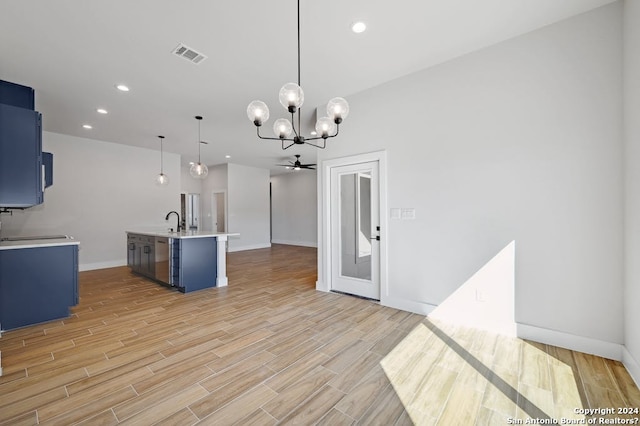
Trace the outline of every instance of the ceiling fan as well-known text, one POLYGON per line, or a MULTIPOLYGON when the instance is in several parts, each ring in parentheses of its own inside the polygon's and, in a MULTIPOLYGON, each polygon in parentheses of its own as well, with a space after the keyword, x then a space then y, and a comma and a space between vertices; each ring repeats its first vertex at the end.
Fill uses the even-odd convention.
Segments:
POLYGON ((291 161, 288 162, 291 164, 276 164, 279 166, 283 166, 289 169, 297 170, 304 169, 315 170, 315 168, 316 164, 302 164, 300 161, 300 155, 296 154, 295 157, 296 157, 296 161, 295 162, 291 161))

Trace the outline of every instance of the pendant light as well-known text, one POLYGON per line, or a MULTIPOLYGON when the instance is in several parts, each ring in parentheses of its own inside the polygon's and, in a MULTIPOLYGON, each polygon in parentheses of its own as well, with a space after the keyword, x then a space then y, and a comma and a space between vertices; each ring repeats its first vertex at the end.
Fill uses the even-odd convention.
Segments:
POLYGON ((195 119, 198 120, 198 162, 191 165, 190 172, 191 176, 198 179, 204 179, 208 174, 208 167, 204 164, 201 161, 200 145, 202 144, 201 137, 201 124, 202 116, 195 116, 195 119))
POLYGON ((156 178, 156 184, 160 186, 164 186, 168 185, 169 181, 169 179, 167 175, 163 173, 163 142, 164 136, 157 136, 160 140, 161 152, 161 169, 160 173, 156 178))

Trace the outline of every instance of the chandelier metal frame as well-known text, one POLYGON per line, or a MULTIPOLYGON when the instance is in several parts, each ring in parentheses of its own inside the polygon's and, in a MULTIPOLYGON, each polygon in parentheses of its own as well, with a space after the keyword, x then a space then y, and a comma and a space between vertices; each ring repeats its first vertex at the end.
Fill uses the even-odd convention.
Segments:
POLYGON ((274 131, 278 137, 269 137, 260 135, 260 129, 269 117, 269 109, 265 103, 257 100, 250 103, 247 109, 248 117, 256 127, 256 133, 259 139, 281 141, 283 151, 293 146, 307 144, 322 149, 326 149, 326 140, 338 136, 339 132, 339 127, 343 120, 348 115, 349 109, 348 103, 342 98, 334 98, 329 101, 327 108, 328 117, 320 118, 316 125, 317 137, 306 137, 301 134, 301 106, 304 98, 304 94, 300 85, 301 81, 301 67, 300 54, 301 50, 300 33, 300 0, 297 1, 297 88, 294 83, 289 83, 282 87, 280 93, 281 103, 291 115, 291 121, 284 119, 278 119, 274 124, 274 131), (289 86, 289 90, 297 90, 302 100, 297 106, 292 100, 286 106, 282 99, 284 90, 289 86), (322 140, 321 144, 309 142, 322 140), (297 111, 297 129, 295 121, 297 111))

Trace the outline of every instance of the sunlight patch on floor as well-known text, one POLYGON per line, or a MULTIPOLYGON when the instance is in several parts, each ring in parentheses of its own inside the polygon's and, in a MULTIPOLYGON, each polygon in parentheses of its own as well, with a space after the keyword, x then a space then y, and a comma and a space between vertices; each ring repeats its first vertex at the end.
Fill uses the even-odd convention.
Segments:
POLYGON ((506 424, 509 418, 514 420, 532 418, 561 420, 563 418, 580 419, 585 417, 575 414, 575 409, 585 405, 579 393, 575 373, 570 366, 545 351, 545 346, 482 330, 426 319, 412 330, 380 363, 385 373, 412 420, 417 425, 440 425, 461 424, 479 425, 506 424))

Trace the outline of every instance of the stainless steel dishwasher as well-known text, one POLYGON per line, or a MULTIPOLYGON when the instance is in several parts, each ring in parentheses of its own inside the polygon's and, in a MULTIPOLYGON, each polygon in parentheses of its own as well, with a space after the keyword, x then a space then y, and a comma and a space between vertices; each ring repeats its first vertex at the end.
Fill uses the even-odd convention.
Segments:
POLYGON ((166 284, 170 284, 170 251, 169 238, 165 237, 155 237, 155 279, 166 284))

